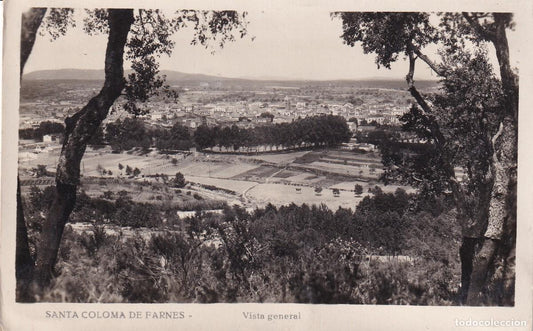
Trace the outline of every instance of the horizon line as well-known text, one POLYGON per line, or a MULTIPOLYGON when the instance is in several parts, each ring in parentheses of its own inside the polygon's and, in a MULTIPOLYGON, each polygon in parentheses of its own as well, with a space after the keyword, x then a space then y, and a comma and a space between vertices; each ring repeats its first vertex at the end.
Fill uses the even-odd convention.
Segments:
MULTIPOLYGON (((375 80, 404 81, 404 78, 378 76, 354 78, 325 78, 321 79, 317 78, 307 78, 297 77, 293 78, 289 77, 263 77, 259 76, 255 77, 238 77, 196 72, 187 72, 169 69, 161 69, 160 72, 168 71, 188 75, 201 75, 216 78, 228 79, 243 80, 273 81, 313 81, 317 82, 334 81, 352 81, 375 80)), ((103 72, 104 69, 63 68, 58 68, 56 69, 44 69, 34 70, 23 74, 22 77, 33 73, 44 72, 63 71, 68 70, 91 71, 95 72, 99 71, 103 72)), ((421 79, 417 81, 438 81, 438 79, 432 79, 425 78, 421 79)), ((77 79, 80 80, 95 80, 93 79, 77 79)), ((125 72, 132 70, 130 69, 126 69, 125 72)))

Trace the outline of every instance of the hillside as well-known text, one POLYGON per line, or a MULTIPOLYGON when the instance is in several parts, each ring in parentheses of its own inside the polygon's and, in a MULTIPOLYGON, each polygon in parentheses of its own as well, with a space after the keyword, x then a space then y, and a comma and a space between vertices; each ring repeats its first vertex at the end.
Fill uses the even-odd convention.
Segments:
MULTIPOLYGON (((69 69, 59 69, 57 70, 44 70, 36 71, 23 75, 23 80, 104 80, 104 70, 69 69)), ((161 73, 167 76, 168 81, 206 81, 227 80, 231 80, 231 78, 218 77, 200 74, 192 74, 166 70, 161 73)), ((125 72, 127 74, 132 71, 129 70, 125 72)))
MULTIPOLYGON (((201 74, 193 74, 167 70, 163 70, 161 74, 166 75, 168 83, 172 85, 188 85, 211 84, 215 83, 225 85, 253 86, 272 87, 299 87, 309 85, 317 86, 340 87, 371 88, 405 89, 405 81, 402 79, 370 79, 348 80, 327 80, 323 81, 313 80, 275 80, 253 79, 234 78, 201 74)), ((23 76, 23 81, 40 81, 45 80, 68 81, 76 80, 87 81, 100 81, 104 79, 104 70, 68 69, 59 69, 57 70, 44 70, 28 73, 23 76)), ((435 87, 438 83, 435 81, 425 81, 421 80, 417 82, 418 87, 422 89, 435 87)))

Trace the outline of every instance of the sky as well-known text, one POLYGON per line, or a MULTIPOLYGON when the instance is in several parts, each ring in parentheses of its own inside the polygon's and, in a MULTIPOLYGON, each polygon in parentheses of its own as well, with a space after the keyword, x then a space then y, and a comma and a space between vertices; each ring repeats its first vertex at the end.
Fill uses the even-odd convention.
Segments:
MULTIPOLYGON (((340 19, 331 19, 328 11, 309 8, 300 8, 296 10, 275 10, 251 11, 247 17, 249 21, 247 37, 228 44, 222 49, 216 49, 214 54, 200 45, 190 45, 192 29, 180 31, 173 37, 177 44, 170 59, 165 56, 160 59, 161 69, 173 70, 187 73, 197 73, 228 77, 268 79, 299 79, 320 80, 377 78, 404 79, 409 65, 402 59, 393 65, 391 70, 384 68, 378 69, 372 54, 364 54, 360 46, 350 47, 344 44, 340 36, 342 32, 340 19)), ((50 43, 49 36, 38 36, 31 55, 26 65, 25 72, 47 69, 76 68, 83 69, 103 69, 106 40, 105 36, 89 36, 81 31, 81 14, 76 14, 78 26, 69 30, 66 36, 50 43)), ((426 64, 419 62, 414 79, 437 79, 426 64)), ((430 50, 429 54, 435 56, 430 50)))

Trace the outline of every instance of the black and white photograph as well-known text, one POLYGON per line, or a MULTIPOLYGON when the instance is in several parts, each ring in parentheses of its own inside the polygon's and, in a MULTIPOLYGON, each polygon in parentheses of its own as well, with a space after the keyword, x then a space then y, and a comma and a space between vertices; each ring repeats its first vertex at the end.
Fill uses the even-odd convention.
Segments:
MULTIPOLYGON (((131 313, 114 308, 75 310, 71 304, 170 304, 263 304, 237 310, 241 322, 270 321, 265 326, 290 330, 310 326, 306 307, 425 307, 515 307, 517 303, 517 245, 530 246, 531 238, 518 235, 517 223, 531 230, 530 219, 517 217, 518 203, 531 202, 531 196, 518 199, 518 161, 527 145, 518 145, 522 113, 520 85, 523 73, 519 60, 525 41, 520 39, 521 15, 510 10, 470 11, 337 10, 333 7, 289 6, 284 10, 262 7, 209 8, 173 7, 92 7, 86 5, 29 7, 21 9, 17 52, 19 89, 10 90, 18 108, 8 109, 17 119, 11 136, 2 135, 3 144, 16 144, 16 171, 11 171, 9 203, 13 210, 10 223, 15 244, 11 252, 14 301, 24 307, 54 303, 41 317, 46 320, 131 320, 131 313), (260 311, 264 304, 292 304, 280 312, 260 311)), ((455 314, 446 329, 482 326, 522 330, 531 329, 530 313, 507 319, 455 314)), ((171 320, 203 318, 184 309, 172 311, 163 307, 151 313, 139 311, 139 318, 171 320)), ((531 273, 525 275, 526 299, 531 295, 531 273)))

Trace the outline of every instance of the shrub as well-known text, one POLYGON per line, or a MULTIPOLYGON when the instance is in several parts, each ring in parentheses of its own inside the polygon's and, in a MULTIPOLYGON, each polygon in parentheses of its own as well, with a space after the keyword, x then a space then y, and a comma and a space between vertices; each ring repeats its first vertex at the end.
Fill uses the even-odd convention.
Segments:
POLYGON ((363 192, 363 188, 360 184, 356 184, 354 187, 354 193, 357 195, 361 195, 363 192))
MULTIPOLYGON (((45 301, 100 302, 281 302, 335 304, 393 304, 446 305, 453 304, 457 285, 460 281, 460 268, 457 253, 459 243, 449 239, 461 236, 452 211, 435 217, 427 211, 418 212, 404 207, 405 192, 398 191, 390 196, 384 193, 360 203, 368 213, 360 215, 348 209, 330 210, 325 206, 290 205, 277 208, 271 205, 251 213, 239 206, 225 206, 223 201, 190 199, 177 205, 136 203, 128 199, 117 199, 110 221, 121 226, 140 227, 159 227, 152 230, 137 230, 126 238, 118 230, 116 235, 107 234, 103 226, 95 225, 92 230, 78 234, 66 227, 57 265, 59 275, 41 299, 45 301), (215 204, 224 209, 223 215, 199 213, 179 221, 175 212, 179 208, 186 210, 215 209, 215 204), (410 260, 388 258, 392 251, 414 257, 410 260), (161 220, 163 213, 168 221, 164 226, 161 220)), ((96 205, 96 201, 109 201, 90 198, 80 193, 80 208, 96 205)))
POLYGON ((173 183, 175 187, 180 188, 181 188, 185 187, 186 183, 185 178, 181 172, 177 172, 174 179, 173 178, 173 183))

